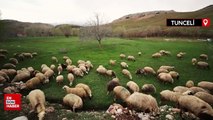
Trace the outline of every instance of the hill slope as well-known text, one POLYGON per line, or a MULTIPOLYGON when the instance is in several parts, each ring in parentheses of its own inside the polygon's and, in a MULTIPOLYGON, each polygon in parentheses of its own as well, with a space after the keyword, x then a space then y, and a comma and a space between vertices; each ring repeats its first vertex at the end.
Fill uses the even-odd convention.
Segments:
POLYGON ((166 19, 171 18, 209 18, 213 21, 213 4, 202 9, 196 11, 190 12, 176 12, 172 10, 170 11, 155 11, 140 13, 132 14, 124 16, 118 19, 113 21, 111 24, 115 33, 118 35, 130 37, 134 37, 141 36, 141 37, 146 36, 157 36, 161 35, 176 36, 182 35, 180 36, 201 37, 213 37, 213 24, 208 28, 195 27, 185 28, 187 27, 182 28, 178 27, 167 27, 166 24, 166 19))

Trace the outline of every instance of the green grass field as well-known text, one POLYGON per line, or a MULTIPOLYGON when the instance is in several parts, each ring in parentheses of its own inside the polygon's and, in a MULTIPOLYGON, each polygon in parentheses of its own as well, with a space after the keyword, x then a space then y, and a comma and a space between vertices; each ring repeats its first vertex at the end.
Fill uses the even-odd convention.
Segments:
MULTIPOLYGON (((171 89, 178 85, 185 85, 187 80, 194 80, 195 84, 203 80, 213 81, 213 72, 212 68, 213 64, 213 44, 205 42, 191 42, 188 40, 166 41, 162 38, 134 39, 133 40, 114 38, 110 38, 103 40, 102 48, 99 48, 97 41, 80 41, 77 37, 67 38, 57 37, 52 38, 40 38, 12 39, 6 42, 0 42, 0 48, 9 50, 8 58, 12 57, 13 53, 26 52, 36 52, 39 54, 34 58, 25 60, 17 65, 17 69, 31 66, 40 71, 41 64, 45 64, 49 65, 52 64, 51 57, 56 56, 59 60, 60 63, 64 62, 62 58, 65 55, 69 56, 72 60, 73 64, 77 64, 77 60, 90 60, 94 66, 94 67, 89 73, 82 78, 76 78, 73 85, 74 86, 78 83, 83 83, 87 84, 91 87, 93 95, 92 101, 88 99, 84 100, 84 105, 83 110, 106 110, 113 101, 113 94, 107 95, 106 84, 111 78, 97 74, 96 69, 100 64, 104 65, 107 69, 111 69, 115 71, 122 85, 125 86, 129 79, 122 75, 121 71, 120 62, 123 61, 127 62, 129 65, 129 69, 133 76, 133 80, 141 87, 144 83, 151 83, 155 85, 157 89, 157 93, 152 96, 157 98, 158 102, 160 101, 159 97, 159 92, 165 89, 171 89), (156 70, 162 65, 171 65, 175 66, 175 70, 180 73, 180 79, 175 81, 174 84, 164 84, 160 82, 153 76, 144 76, 136 75, 135 72, 136 69, 141 68, 145 66, 151 66, 156 70), (209 70, 198 69, 191 64, 191 59, 194 57, 198 58, 201 53, 209 54, 208 64, 209 62, 211 69, 209 70), (162 49, 171 51, 172 55, 170 56, 165 56, 158 59, 153 59, 150 55, 162 49), (133 55, 137 58, 135 62, 120 59, 119 55, 122 53, 129 55, 133 55), (181 51, 187 53, 183 59, 177 59, 176 54, 181 51), (109 65, 109 59, 113 59, 117 60, 117 64, 114 66, 109 65), (61 52, 64 48, 68 51, 66 54, 61 52), (142 56, 137 55, 138 51, 142 51, 142 56)), ((62 90, 63 85, 68 85, 68 80, 66 79, 67 71, 63 71, 63 75, 65 75, 65 80, 61 86, 57 85, 55 79, 52 79, 50 83, 37 87, 44 91, 46 97, 62 100, 66 93, 62 90)), ((7 62, 8 59, 0 62, 0 66, 7 62)))

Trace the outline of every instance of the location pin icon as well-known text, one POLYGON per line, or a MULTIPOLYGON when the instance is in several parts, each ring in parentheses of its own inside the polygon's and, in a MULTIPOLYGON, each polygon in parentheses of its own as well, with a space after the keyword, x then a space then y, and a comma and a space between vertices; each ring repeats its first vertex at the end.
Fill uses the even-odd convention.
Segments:
POLYGON ((207 19, 203 19, 203 24, 206 26, 208 24, 208 20, 207 19))

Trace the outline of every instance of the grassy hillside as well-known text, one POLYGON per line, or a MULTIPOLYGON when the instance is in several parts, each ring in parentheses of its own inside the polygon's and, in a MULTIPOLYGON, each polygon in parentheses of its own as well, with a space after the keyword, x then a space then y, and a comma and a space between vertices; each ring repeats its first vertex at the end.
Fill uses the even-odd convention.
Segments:
POLYGON ((178 27, 167 27, 166 24, 166 19, 169 18, 208 18, 213 19, 213 4, 202 9, 196 11, 190 12, 184 12, 164 11, 158 11, 146 13, 139 13, 135 14, 127 15, 118 19, 111 23, 113 27, 114 32, 118 34, 119 35, 134 37, 155 36, 168 36, 195 37, 213 37, 213 24, 208 28, 197 27, 193 27, 185 28, 187 27, 182 28, 178 27))
MULTIPOLYGON (((109 105, 113 103, 113 98, 112 94, 107 96, 106 85, 111 78, 97 74, 96 69, 100 64, 104 65, 107 69, 111 69, 116 71, 118 77, 122 85, 125 86, 129 79, 122 75, 121 70, 122 70, 119 63, 123 60, 129 64, 129 69, 133 76, 133 80, 140 86, 146 83, 151 83, 155 85, 157 89, 157 93, 153 95, 159 101, 159 91, 166 89, 171 89, 178 85, 184 85, 187 80, 194 80, 196 85, 199 81, 204 80, 213 81, 212 78, 213 78, 212 69, 208 70, 197 69, 196 67, 191 65, 191 59, 194 57, 198 58, 201 53, 205 53, 209 55, 208 62, 212 68, 213 62, 213 47, 212 43, 200 42, 187 42, 187 40, 181 41, 168 41, 170 42, 163 41, 163 38, 149 38, 148 40, 142 39, 127 40, 127 39, 112 38, 104 40, 101 50, 95 41, 79 41, 77 37, 71 38, 58 38, 39 38, 19 39, 15 39, 0 43, 0 48, 8 49, 9 53, 8 58, 13 56, 13 53, 22 52, 38 52, 38 56, 32 59, 26 60, 17 65, 17 69, 21 69, 22 67, 26 67, 31 66, 40 71, 41 64, 45 64, 49 65, 52 64, 51 59, 52 55, 58 57, 60 63, 63 63, 62 57, 65 55, 69 56, 73 61, 73 64, 77 64, 77 60, 89 60, 93 63, 94 67, 90 73, 82 78, 76 78, 74 82, 74 86, 78 83, 82 82, 87 84, 91 87, 93 94, 92 100, 85 100, 83 110, 90 109, 88 110, 106 109, 109 105), (153 76, 145 76, 135 75, 136 69, 146 66, 151 66, 156 70, 162 65, 171 65, 175 66, 175 70, 180 73, 180 80, 176 80, 173 84, 164 84, 160 82, 153 76), (150 55, 162 49, 169 50, 172 54, 171 56, 167 56, 157 59, 152 59, 150 55), (136 61, 134 62, 119 59, 119 53, 123 53, 127 55, 133 55, 136 57, 136 61), (186 52, 186 56, 180 60, 176 58, 176 54, 181 51, 186 52), (118 60, 116 66, 110 66, 108 63, 110 59, 118 60), (60 51, 65 49, 69 52, 66 54, 61 53, 60 51), (142 56, 138 56, 137 54, 138 50, 142 52, 142 56)), ((44 91, 47 98, 56 99, 59 103, 65 95, 65 91, 62 90, 62 86, 58 86, 53 78, 50 83, 37 87, 44 91)), ((7 62, 8 59, 0 62, 0 66, 7 62)), ((65 79, 63 85, 68 85, 67 79, 65 79)), ((67 75, 67 71, 63 71, 63 75, 67 75)))

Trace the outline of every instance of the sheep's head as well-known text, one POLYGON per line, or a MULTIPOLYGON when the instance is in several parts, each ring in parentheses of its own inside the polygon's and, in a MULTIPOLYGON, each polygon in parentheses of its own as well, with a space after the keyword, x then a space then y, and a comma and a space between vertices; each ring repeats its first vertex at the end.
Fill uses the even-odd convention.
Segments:
POLYGON ((139 74, 144 74, 145 70, 144 72, 144 69, 139 69, 134 73, 139 74))
POLYGON ((67 85, 66 85, 61 88, 65 90, 69 87, 67 85))

